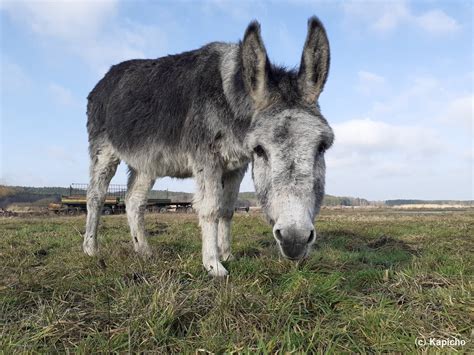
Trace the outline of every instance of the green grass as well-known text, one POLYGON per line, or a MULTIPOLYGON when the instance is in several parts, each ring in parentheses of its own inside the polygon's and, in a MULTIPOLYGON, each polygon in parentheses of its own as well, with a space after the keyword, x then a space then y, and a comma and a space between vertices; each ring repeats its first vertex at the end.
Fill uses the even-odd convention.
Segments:
POLYGON ((155 256, 144 262, 133 253, 125 216, 111 216, 103 219, 100 232, 101 256, 94 258, 86 257, 81 250, 81 233, 84 229, 84 217, 0 219, 0 292, 1 352, 56 352, 75 351, 84 353, 118 351, 193 352, 337 352, 410 352, 423 350, 414 343, 417 338, 456 338, 468 341, 463 348, 453 348, 465 352, 472 352, 473 290, 474 213, 470 212, 437 214, 399 214, 386 211, 324 211, 317 222, 318 246, 307 261, 297 264, 280 258, 269 228, 259 216, 237 215, 235 219, 233 248, 236 260, 225 264, 232 276, 225 280, 210 280, 200 264, 200 239, 196 217, 187 215, 147 215, 147 228, 155 256))

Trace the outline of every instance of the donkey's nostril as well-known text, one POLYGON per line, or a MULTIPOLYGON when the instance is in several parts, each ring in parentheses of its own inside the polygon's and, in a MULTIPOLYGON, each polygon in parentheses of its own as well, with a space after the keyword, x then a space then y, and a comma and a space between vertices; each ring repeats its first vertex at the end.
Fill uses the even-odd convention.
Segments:
POLYGON ((315 238, 314 235, 315 235, 314 230, 312 230, 307 241, 307 244, 309 244, 313 242, 315 238))
POLYGON ((283 237, 282 238, 281 231, 278 229, 276 229, 275 232, 275 237, 280 241, 282 241, 283 237))

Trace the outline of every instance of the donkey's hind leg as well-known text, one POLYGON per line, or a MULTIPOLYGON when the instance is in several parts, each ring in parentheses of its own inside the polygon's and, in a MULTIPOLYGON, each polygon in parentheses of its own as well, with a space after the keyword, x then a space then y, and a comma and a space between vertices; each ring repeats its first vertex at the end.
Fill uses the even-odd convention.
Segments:
POLYGON ((87 215, 86 230, 83 243, 83 249, 86 254, 92 256, 96 254, 98 249, 97 232, 99 221, 109 184, 116 171, 118 165, 120 161, 109 144, 103 144, 99 146, 91 146, 90 151, 91 156, 90 169, 90 182, 87 194, 87 215))
POLYGON ((218 223, 218 244, 219 258, 223 261, 232 260, 231 247, 231 222, 233 217, 236 200, 237 201, 240 185, 247 167, 224 174, 222 179, 223 189, 223 194, 222 213, 218 223))
POLYGON ((149 192, 154 185, 155 179, 151 178, 145 174, 137 172, 131 168, 128 184, 128 189, 125 201, 128 221, 130 228, 134 249, 137 253, 144 257, 151 256, 151 250, 146 239, 144 213, 145 213, 149 192))

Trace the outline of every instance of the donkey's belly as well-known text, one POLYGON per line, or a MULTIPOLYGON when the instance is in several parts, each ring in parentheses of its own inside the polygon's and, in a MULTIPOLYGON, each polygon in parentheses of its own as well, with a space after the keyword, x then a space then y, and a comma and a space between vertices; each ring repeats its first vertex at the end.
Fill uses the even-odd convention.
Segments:
POLYGON ((190 159, 186 153, 178 152, 172 149, 166 148, 159 148, 150 146, 145 150, 141 150, 133 153, 127 152, 128 153, 117 152, 120 158, 136 171, 150 176, 154 178, 163 177, 188 178, 192 177, 192 168, 190 164, 190 159))

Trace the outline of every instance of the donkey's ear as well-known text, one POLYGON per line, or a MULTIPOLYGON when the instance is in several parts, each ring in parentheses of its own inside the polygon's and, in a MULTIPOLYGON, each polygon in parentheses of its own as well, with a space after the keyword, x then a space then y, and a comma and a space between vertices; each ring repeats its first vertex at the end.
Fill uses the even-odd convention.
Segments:
POLYGON ((330 52, 329 43, 326 32, 322 23, 315 15, 308 20, 308 32, 304 47, 298 76, 299 86, 304 100, 311 104, 315 103, 323 89, 328 76, 330 61, 330 52))
POLYGON ((261 104, 265 101, 267 88, 269 65, 266 52, 260 32, 260 24, 256 21, 252 21, 247 28, 244 37, 241 48, 242 64, 242 72, 244 84, 250 95, 256 104, 261 104))

